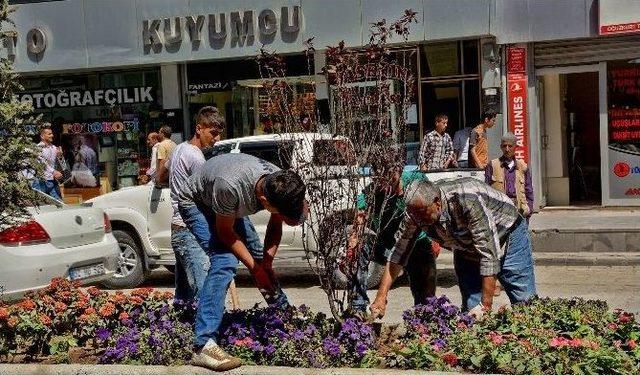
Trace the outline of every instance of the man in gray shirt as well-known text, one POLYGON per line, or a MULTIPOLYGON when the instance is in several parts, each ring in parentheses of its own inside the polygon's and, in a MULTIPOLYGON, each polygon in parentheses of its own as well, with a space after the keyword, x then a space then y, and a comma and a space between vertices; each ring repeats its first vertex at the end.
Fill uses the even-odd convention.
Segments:
POLYGON ((196 124, 193 138, 176 146, 171 153, 167 161, 158 169, 158 182, 163 183, 169 182, 171 201, 173 212, 171 223, 171 244, 174 251, 176 260, 175 271, 175 300, 188 301, 194 299, 202 287, 209 268, 209 258, 194 236, 187 228, 178 210, 178 196, 188 185, 188 179, 193 174, 205 163, 205 158, 202 152, 203 148, 212 147, 219 139, 225 127, 225 120, 219 113, 217 107, 207 106, 200 109, 196 117, 196 124))
POLYGON ((305 199, 306 186, 298 174, 290 170, 282 170, 267 161, 245 154, 226 154, 212 158, 190 177, 188 185, 178 195, 178 206, 182 219, 209 256, 211 265, 200 293, 195 328, 195 342, 197 351, 191 363, 219 371, 231 369, 241 365, 241 361, 224 352, 217 344, 219 329, 224 311, 226 291, 235 274, 239 260, 246 266, 269 305, 284 307, 288 306, 287 298, 279 287, 272 269, 272 263, 281 239, 283 222, 289 225, 301 225, 304 221, 309 208, 305 199), (260 254, 260 241, 251 223, 244 218, 264 209, 272 213, 266 231, 264 248, 260 254))

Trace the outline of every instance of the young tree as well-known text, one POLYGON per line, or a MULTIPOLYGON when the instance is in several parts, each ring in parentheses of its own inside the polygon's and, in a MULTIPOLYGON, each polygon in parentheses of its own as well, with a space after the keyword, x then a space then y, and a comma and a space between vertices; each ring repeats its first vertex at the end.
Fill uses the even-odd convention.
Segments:
MULTIPOLYGON (((388 24, 384 19, 372 24, 369 43, 362 48, 347 48, 344 42, 326 48, 326 64, 321 73, 326 77, 330 92, 330 120, 322 125, 318 120, 321 116, 298 103, 296 88, 287 82, 285 60, 279 55, 262 50, 258 58, 258 62, 268 103, 268 115, 272 121, 271 132, 282 134, 283 146, 279 152, 286 154, 291 150, 287 145, 286 133, 303 133, 304 141, 314 148, 314 161, 305 160, 304 156, 296 155, 297 172, 307 181, 307 192, 312 214, 303 228, 305 236, 318 246, 309 264, 318 275, 322 287, 327 294, 332 314, 340 320, 354 295, 343 289, 342 278, 352 285, 356 280, 358 268, 366 267, 370 260, 363 250, 365 244, 376 244, 378 234, 369 230, 373 216, 370 211, 365 214, 357 210, 357 198, 364 186, 361 167, 368 165, 374 160, 391 170, 404 164, 404 144, 407 113, 415 94, 416 80, 409 66, 416 51, 392 51, 388 44, 394 36, 407 39, 411 23, 417 22, 415 11, 407 10, 398 20, 388 24), (354 226, 356 217, 364 218, 365 224, 354 226), (347 244, 350 237, 357 239, 358 244, 347 244), (333 135, 333 140, 327 141, 326 133, 333 135)), ((312 59, 315 53, 311 39, 307 42, 308 72, 314 75, 312 59)), ((387 178, 378 178, 371 182, 376 191, 386 183, 387 178)), ((382 206, 387 204, 387 193, 382 206)))
MULTIPOLYGON (((38 131, 35 126, 28 126, 34 123, 31 104, 19 102, 14 95, 22 89, 18 79, 18 75, 13 71, 13 62, 8 58, 2 57, 0 61, 0 230, 16 224, 28 217, 26 207, 32 206, 37 200, 38 195, 31 187, 31 181, 23 176, 23 171, 28 169, 33 171, 34 176, 40 176, 42 171, 42 164, 38 158, 39 152, 33 141, 33 134, 38 131)), ((0 38, 16 38, 16 31, 6 29, 16 25, 10 20, 10 15, 15 9, 8 4, 8 0, 0 0, 0 38)))

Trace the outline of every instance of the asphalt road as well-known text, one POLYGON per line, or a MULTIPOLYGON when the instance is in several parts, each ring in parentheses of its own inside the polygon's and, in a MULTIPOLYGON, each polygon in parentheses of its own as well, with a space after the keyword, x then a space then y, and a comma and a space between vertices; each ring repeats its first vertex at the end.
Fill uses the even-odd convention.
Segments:
MULTIPOLYGON (((537 266, 536 271, 538 294, 543 297, 561 297, 565 298, 580 297, 587 299, 602 299, 607 301, 611 309, 620 308, 640 315, 640 267, 630 266, 608 267, 589 267, 537 266)), ((303 261, 289 264, 280 264, 278 271, 281 283, 291 302, 295 305, 305 304, 313 310, 330 314, 326 295, 318 285, 317 277, 303 261)), ((412 305, 412 298, 406 280, 400 279, 390 293, 388 309, 384 321, 389 322, 401 322, 401 313, 412 305)), ((241 308, 249 308, 258 303, 264 303, 259 293, 255 288, 246 270, 240 270, 236 280, 239 299, 241 308)), ((445 294, 456 304, 460 305, 460 295, 452 268, 445 264, 439 271, 437 295, 445 294)), ((173 274, 161 268, 154 271, 149 280, 143 285, 166 290, 173 290, 173 274)), ((494 309, 509 302, 503 291, 494 301, 494 309)), ((369 295, 372 300, 375 295, 375 290, 370 290, 369 295)), ((226 306, 230 306, 229 299, 226 306)))

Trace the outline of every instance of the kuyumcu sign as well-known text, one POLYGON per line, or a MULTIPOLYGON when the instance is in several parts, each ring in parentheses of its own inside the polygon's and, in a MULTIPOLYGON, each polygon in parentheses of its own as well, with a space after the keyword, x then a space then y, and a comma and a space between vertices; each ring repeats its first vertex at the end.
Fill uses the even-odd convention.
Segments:
POLYGON ((31 102, 34 109, 49 108, 80 107, 85 106, 99 106, 142 103, 152 103, 154 100, 153 95, 154 87, 124 87, 122 88, 117 88, 86 90, 58 90, 50 92, 26 93, 16 95, 17 99, 22 102, 31 102))
POLYGON ((256 28, 259 35, 264 38, 274 38, 279 29, 282 34, 295 34, 300 30, 301 18, 301 10, 299 6, 283 6, 281 10, 279 17, 273 9, 265 9, 259 12, 253 10, 235 11, 224 13, 190 15, 182 17, 142 20, 142 38, 145 52, 151 51, 158 53, 164 48, 179 48, 184 38, 183 35, 187 34, 195 50, 199 49, 204 33, 208 35, 210 47, 215 49, 223 47, 229 39, 231 47, 251 45, 255 42, 256 28))

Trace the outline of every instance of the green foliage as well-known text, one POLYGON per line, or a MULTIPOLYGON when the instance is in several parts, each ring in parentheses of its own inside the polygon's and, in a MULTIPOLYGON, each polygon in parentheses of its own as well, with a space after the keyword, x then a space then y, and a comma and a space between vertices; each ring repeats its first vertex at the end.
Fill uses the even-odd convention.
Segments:
MULTIPOLYGON (((3 57, 0 61, 0 151, 0 203, 0 230, 23 220, 27 215, 25 208, 33 205, 38 195, 30 188, 30 181, 22 176, 22 171, 26 168, 33 168, 36 176, 40 175, 42 167, 38 159, 38 150, 32 140, 33 134, 38 129, 28 124, 34 124, 35 120, 30 116, 32 112, 31 104, 18 102, 14 95, 22 89, 17 75, 13 70, 12 62, 3 57)), ((0 0, 0 35, 15 35, 14 31, 4 30, 12 23, 9 17, 11 10, 7 0, 0 0)))

